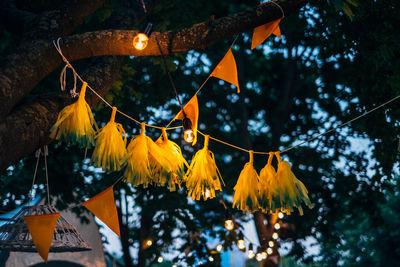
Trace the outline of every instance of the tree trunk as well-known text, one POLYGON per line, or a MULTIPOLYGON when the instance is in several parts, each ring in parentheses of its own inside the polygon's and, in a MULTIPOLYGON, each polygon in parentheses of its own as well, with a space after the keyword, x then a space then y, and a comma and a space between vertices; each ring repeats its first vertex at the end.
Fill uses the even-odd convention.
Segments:
POLYGON ((119 205, 117 205, 117 209, 119 217, 120 231, 120 238, 122 249, 123 255, 123 259, 126 267, 134 267, 133 260, 130 254, 130 244, 131 246, 129 239, 130 235, 129 234, 128 217, 127 210, 126 211, 122 211, 122 203, 124 203, 125 207, 126 210, 127 208, 126 194, 121 194, 120 190, 118 193, 119 197, 119 205))

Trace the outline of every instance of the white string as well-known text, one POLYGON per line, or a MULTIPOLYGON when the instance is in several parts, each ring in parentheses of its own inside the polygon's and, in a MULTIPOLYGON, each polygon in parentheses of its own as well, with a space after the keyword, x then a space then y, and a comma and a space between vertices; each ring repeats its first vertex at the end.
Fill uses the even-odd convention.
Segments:
POLYGON ((30 206, 30 203, 33 197, 33 189, 35 182, 35 181, 37 174, 38 167, 41 151, 40 147, 36 152, 35 155, 35 156, 37 159, 35 168, 33 178, 32 185, 30 191, 29 190, 28 206, 30 206))
MULTIPOLYGON (((293 146, 280 151, 280 153, 285 153, 293 149, 302 145, 310 142, 322 136, 326 135, 355 121, 375 111, 400 98, 400 94, 382 104, 352 119, 326 131, 299 143, 293 146)), ((60 42, 61 38, 58 38, 57 41, 53 41, 54 46, 62 58, 66 65, 65 69, 67 67, 71 69, 76 77, 82 82, 85 82, 79 75, 63 54, 60 46, 60 42)), ((212 137, 209 138, 215 141, 240 150, 244 151, 248 153, 250 151, 248 150, 212 137)), ((113 106, 97 93, 93 88, 88 85, 87 87, 101 100, 108 106, 112 108, 113 106)), ((118 113, 131 120, 138 124, 141 124, 141 122, 132 117, 125 113, 117 109, 118 113)), ((180 128, 183 126, 171 127, 167 127, 174 121, 172 120, 167 124, 166 130, 170 130, 180 128)), ((266 155, 270 152, 259 151, 254 151, 253 154, 259 154, 266 155)), ((154 125, 145 124, 146 126, 158 129, 164 128, 159 126, 154 125)), ((268 3, 273 3, 280 7, 279 5, 272 1, 268 3)), ((206 80, 200 88, 201 89, 204 85, 208 78, 206 80)), ((203 135, 205 135, 199 131, 197 132, 203 135)), ((234 41, 235 42, 239 34, 234 41)), ((200 91, 198 90, 196 94, 200 91)))
MULTIPOLYGON (((58 38, 56 42, 53 39, 53 44, 63 60, 66 65, 63 70, 63 71, 69 68, 71 69, 75 77, 76 77, 83 83, 84 81, 67 59, 62 52, 60 44, 61 38, 58 38)), ((99 94, 88 84, 87 87, 88 88, 104 103, 109 107, 112 108, 113 106, 108 102, 99 94)), ((117 109, 117 112, 123 116, 131 120, 140 125, 141 123, 140 121, 117 109)), ((148 127, 150 127, 158 129, 162 129, 164 127, 154 125, 144 124, 148 127)), ((65 86, 64 84, 65 74, 62 74, 64 78, 62 79, 60 76, 60 81, 62 85, 61 87, 65 86)), ((171 127, 165 129, 167 130, 171 130, 179 128, 182 128, 182 126, 179 126, 175 127, 171 127)))

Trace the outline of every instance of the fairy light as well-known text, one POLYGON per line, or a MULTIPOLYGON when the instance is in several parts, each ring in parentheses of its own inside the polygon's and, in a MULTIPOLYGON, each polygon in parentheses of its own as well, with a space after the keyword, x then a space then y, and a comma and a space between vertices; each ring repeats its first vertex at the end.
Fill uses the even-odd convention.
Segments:
POLYGON ((274 234, 273 232, 272 238, 276 240, 277 239, 279 238, 278 234, 275 232, 274 234))
POLYGON ((216 248, 217 251, 220 252, 224 249, 223 248, 222 244, 218 244, 216 248))
POLYGON ((259 263, 260 262, 263 260, 263 257, 261 253, 257 253, 256 255, 256 259, 259 263))
POLYGON ((151 246, 153 242, 152 243, 152 239, 151 241, 150 239, 146 241, 146 244, 149 248, 151 246))
POLYGON ((272 247, 270 248, 274 247, 274 242, 273 241, 269 241, 268 243, 269 247, 272 247))
POLYGON ((278 218, 281 219, 283 219, 284 215, 282 212, 279 212, 278 214, 278 218))
POLYGON ((133 41, 133 45, 135 49, 140 50, 142 50, 146 48, 148 44, 149 38, 148 36, 151 34, 152 28, 152 23, 148 23, 143 31, 143 32, 138 33, 135 37, 133 41))
POLYGON ((280 225, 279 223, 275 223, 274 226, 275 229, 278 230, 279 230, 281 226, 280 225))
POLYGON ((175 264, 173 264, 172 267, 177 267, 177 265, 175 264))
POLYGON ((244 236, 242 232, 240 232, 239 235, 239 240, 237 241, 237 245, 240 250, 244 250, 245 248, 244 236))
POLYGON ((250 260, 251 259, 255 257, 255 254, 253 250, 253 244, 250 244, 247 252, 247 256, 250 260))
POLYGON ((234 229, 234 223, 232 219, 232 215, 228 212, 230 211, 226 211, 225 216, 225 228, 230 231, 234 229))
POLYGON ((273 253, 273 249, 269 247, 268 249, 267 247, 267 254, 270 255, 273 253))
POLYGON ((215 259, 211 256, 208 257, 210 258, 208 258, 210 262, 213 262, 214 260, 215 259))
POLYGON ((267 253, 263 251, 261 254, 262 255, 262 259, 265 260, 267 257, 267 253))
POLYGON ((164 259, 163 258, 162 256, 159 256, 157 260, 159 263, 162 263, 164 259))
POLYGON ((185 117, 183 120, 184 139, 187 143, 192 143, 194 139, 194 132, 193 132, 191 120, 189 118, 185 117))

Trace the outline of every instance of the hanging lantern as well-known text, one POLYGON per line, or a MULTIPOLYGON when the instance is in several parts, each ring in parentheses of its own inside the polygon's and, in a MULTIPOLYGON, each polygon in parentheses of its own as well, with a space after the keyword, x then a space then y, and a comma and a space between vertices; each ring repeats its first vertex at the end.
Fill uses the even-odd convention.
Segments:
MULTIPOLYGON (((44 205, 40 205, 36 206, 28 206, 24 207, 13 217, 5 224, 0 227, 0 250, 27 252, 36 252, 37 250, 27 226, 23 218, 24 216, 33 215, 45 215, 58 213, 54 206, 44 205)), ((82 237, 73 225, 69 224, 61 215, 57 221, 52 242, 50 248, 50 252, 70 252, 85 251, 93 249, 84 241, 82 237)))
POLYGON ((149 38, 148 36, 150 36, 152 31, 153 24, 152 23, 148 23, 143 31, 137 34, 134 39, 133 42, 133 46, 138 50, 142 50, 146 48, 148 44, 149 38))

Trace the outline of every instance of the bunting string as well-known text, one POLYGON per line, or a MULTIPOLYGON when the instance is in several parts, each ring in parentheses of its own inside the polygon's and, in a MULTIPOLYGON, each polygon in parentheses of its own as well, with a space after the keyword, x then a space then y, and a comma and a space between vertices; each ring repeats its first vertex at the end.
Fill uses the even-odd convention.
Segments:
MULTIPOLYGON (((349 120, 341 124, 326 131, 316 135, 297 144, 279 151, 281 154, 285 153, 293 149, 315 140, 321 137, 331 133, 361 118, 362 118, 375 111, 382 108, 400 98, 400 94, 379 105, 349 120)), ((76 77, 82 82, 84 81, 67 59, 63 54, 61 49, 60 42, 61 38, 58 38, 57 41, 53 41, 53 44, 65 63, 73 72, 76 77)), ((233 148, 244 152, 249 153, 250 150, 243 148, 222 140, 218 139, 214 137, 210 136, 209 138, 212 140, 233 148)), ((113 106, 108 102, 89 85, 87 87, 103 102, 109 107, 112 108, 113 106)), ((125 113, 117 109, 118 113, 140 125, 141 123, 140 121, 125 113)), ((169 127, 173 121, 172 119, 166 126, 166 130, 172 130, 182 128, 182 126, 169 127)), ((210 77, 209 75, 200 87, 195 94, 196 96, 204 86, 207 81, 208 81, 210 77)), ((163 126, 152 125, 145 123, 145 126, 154 128, 162 130, 163 126)), ((262 151, 254 151, 253 154, 265 155, 269 155, 269 150, 268 152, 262 151)), ((239 36, 238 34, 232 43, 231 48, 239 36)), ((196 131, 205 137, 206 134, 198 130, 196 131)))

